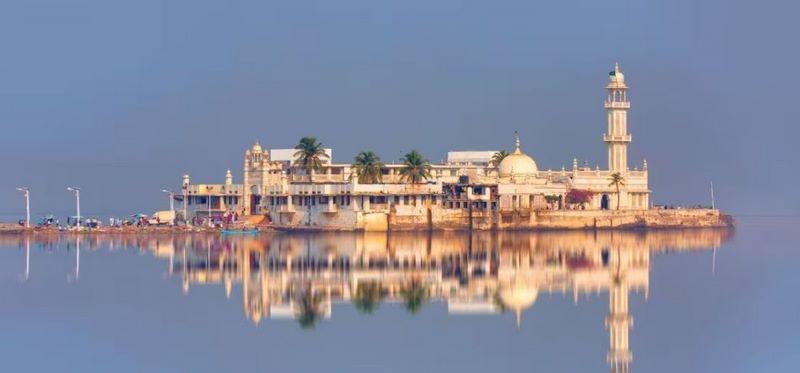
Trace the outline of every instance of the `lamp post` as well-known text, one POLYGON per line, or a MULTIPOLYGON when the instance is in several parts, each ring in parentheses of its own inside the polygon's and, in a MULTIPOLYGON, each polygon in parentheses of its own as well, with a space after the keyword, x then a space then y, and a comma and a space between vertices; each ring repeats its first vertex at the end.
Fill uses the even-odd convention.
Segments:
POLYGON ((17 190, 23 192, 25 197, 26 203, 26 221, 25 226, 26 228, 30 228, 30 191, 28 187, 18 187, 17 190))
POLYGON ((213 227, 213 223, 211 217, 211 190, 212 190, 211 186, 206 186, 207 194, 207 213, 208 225, 213 227))
POLYGON ((188 206, 187 208, 188 199, 187 186, 183 186, 183 198, 182 202, 183 214, 183 218, 182 218, 185 223, 185 224, 189 225, 188 212, 188 206))
POLYGON ((170 211, 175 211, 174 206, 174 193, 171 191, 166 189, 162 189, 162 192, 168 194, 169 198, 170 206, 170 211))
POLYGON ((70 191, 74 192, 76 197, 76 208, 77 218, 76 225, 79 229, 81 227, 81 223, 80 204, 80 189, 75 187, 67 187, 67 190, 70 191))
POLYGON ((166 189, 162 189, 162 192, 168 194, 169 198, 170 208, 171 214, 172 212, 172 218, 170 224, 170 225, 174 225, 175 223, 175 219, 174 198, 174 193, 171 191, 166 189))

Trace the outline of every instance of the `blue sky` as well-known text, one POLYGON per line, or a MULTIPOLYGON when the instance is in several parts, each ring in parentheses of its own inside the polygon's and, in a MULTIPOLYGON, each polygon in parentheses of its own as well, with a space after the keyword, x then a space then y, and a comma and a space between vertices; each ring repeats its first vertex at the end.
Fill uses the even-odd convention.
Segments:
POLYGON ((335 161, 349 162, 358 150, 373 149, 387 162, 414 148, 436 162, 450 149, 510 149, 515 129, 520 132, 524 149, 545 169, 570 165, 573 157, 604 166, 607 156, 601 139, 606 126, 602 103, 607 76, 615 61, 621 64, 631 88, 630 130, 634 139, 630 153, 632 167, 648 159, 655 203, 708 203, 708 182, 714 180, 719 206, 738 214, 799 214, 800 205, 792 193, 800 178, 796 172, 799 106, 796 102, 800 51, 796 45, 798 5, 785 1, 564 1, 560 2, 404 1, 135 1, 69 1, 5 1, 0 9, 0 215, 19 214, 24 206, 14 186, 31 185, 35 214, 71 212, 73 200, 64 188, 71 183, 83 187, 83 211, 99 215, 147 212, 167 205, 160 189, 178 185, 182 173, 190 173, 195 181, 221 181, 228 167, 240 181, 243 150, 257 139, 266 147, 290 147, 303 135, 314 135, 334 150, 335 161))

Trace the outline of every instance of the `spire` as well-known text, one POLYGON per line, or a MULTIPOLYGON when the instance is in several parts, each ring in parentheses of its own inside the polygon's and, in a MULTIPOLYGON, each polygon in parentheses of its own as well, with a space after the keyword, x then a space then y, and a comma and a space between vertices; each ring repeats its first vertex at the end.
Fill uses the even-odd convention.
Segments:
POLYGON ((620 70, 618 62, 615 62, 614 70, 615 74, 617 74, 621 71, 620 70))
POLYGON ((517 306, 516 313, 516 326, 517 330, 519 330, 521 326, 521 309, 518 307, 517 306))
POLYGON ((225 185, 229 185, 233 184, 233 177, 230 169, 228 169, 225 176, 225 185))
POLYGON ((514 154, 519 154, 521 153, 520 144, 520 139, 517 131, 515 131, 515 149, 514 154))

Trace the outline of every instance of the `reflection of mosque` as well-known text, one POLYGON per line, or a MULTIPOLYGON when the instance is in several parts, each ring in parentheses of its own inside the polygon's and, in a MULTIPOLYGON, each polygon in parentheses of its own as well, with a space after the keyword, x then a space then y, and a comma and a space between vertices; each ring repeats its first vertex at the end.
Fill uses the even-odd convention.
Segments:
MULTIPOLYGON (((609 292, 609 309, 606 320, 610 343, 607 358, 612 372, 627 372, 632 358, 627 337, 633 321, 628 309, 628 298, 631 291, 648 294, 650 256, 655 254, 673 251, 716 249, 729 237, 729 230, 684 230, 679 231, 624 232, 602 231, 519 233, 509 232, 466 234, 444 232, 428 234, 326 234, 222 237, 216 235, 110 236, 103 238, 86 238, 82 245, 91 251, 97 247, 150 249, 157 256, 169 260, 169 273, 182 279, 183 292, 189 292, 192 285, 223 284, 226 296, 230 296, 237 283, 242 289, 244 313, 257 325, 264 319, 295 318, 305 327, 312 326, 322 318, 330 318, 333 303, 352 302, 360 311, 371 312, 382 302, 399 302, 413 313, 426 301, 444 302, 450 314, 489 314, 510 311, 515 313, 518 327, 524 310, 532 307, 540 293, 571 293, 576 303, 582 296, 609 292)), ((29 239, 19 240, 20 247, 30 246, 29 239)), ((54 243, 43 241, 43 248, 54 243)))
POLYGON ((174 270, 182 272, 183 288, 188 292, 191 284, 222 283, 229 297, 235 283, 241 283, 245 313, 256 325, 266 318, 297 318, 303 326, 313 325, 318 318, 331 316, 332 303, 351 302, 361 309, 372 310, 381 302, 401 302, 412 312, 425 300, 442 301, 450 314, 500 313, 507 310, 515 313, 518 327, 524 310, 532 307, 540 293, 571 293, 576 303, 584 295, 609 292, 609 310, 606 320, 610 341, 608 362, 613 372, 628 372, 632 356, 627 339, 633 321, 627 308, 630 291, 648 293, 650 255, 669 251, 709 249, 719 247, 727 237, 727 231, 711 230, 670 232, 630 232, 492 233, 467 235, 451 233, 435 233, 430 235, 340 234, 306 235, 281 235, 266 239, 240 237, 235 239, 206 241, 187 250, 179 250, 183 258, 174 263, 174 270))

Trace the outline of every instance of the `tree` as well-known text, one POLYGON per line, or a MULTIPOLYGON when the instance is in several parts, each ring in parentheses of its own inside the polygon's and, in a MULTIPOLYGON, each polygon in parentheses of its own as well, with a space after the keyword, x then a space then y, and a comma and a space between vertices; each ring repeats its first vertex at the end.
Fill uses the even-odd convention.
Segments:
POLYGON ((591 201, 591 199, 594 193, 588 190, 572 189, 568 191, 566 197, 567 203, 574 204, 579 204, 581 207, 585 207, 585 204, 591 201))
POLYGON ((357 154, 352 165, 356 172, 359 183, 369 184, 380 183, 382 178, 382 169, 384 166, 379 157, 372 151, 362 151, 357 154))
POLYGON ((299 305, 298 314, 298 321, 302 329, 313 329, 322 316, 322 311, 320 306, 322 301, 322 296, 312 291, 309 285, 305 289, 296 296, 296 300, 299 305))
POLYGON ((360 312, 366 314, 373 314, 378 308, 380 303, 385 295, 385 293, 380 283, 376 281, 370 281, 359 284, 355 294, 353 297, 352 301, 356 309, 360 312))
POLYGON ((618 172, 616 172, 610 175, 611 181, 609 185, 610 186, 615 186, 617 195, 617 204, 616 209, 619 210, 620 206, 621 195, 620 194, 620 187, 621 185, 625 185, 625 180, 622 174, 618 172))
POLYGON ((430 172, 431 167, 429 161, 423 157, 420 153, 415 150, 413 150, 406 154, 402 159, 403 167, 400 171, 401 177, 402 180, 413 184, 417 184, 431 177, 430 172))
POLYGON ((408 312, 415 315, 421 308, 424 303, 428 300, 429 292, 427 288, 423 286, 420 280, 414 278, 406 285, 401 289, 400 293, 404 300, 405 307, 408 312))
POLYGON ((554 209, 555 208, 554 205, 557 204, 560 198, 558 195, 545 195, 544 197, 546 201, 550 206, 550 207, 554 209))
POLYGON ((491 159, 490 163, 492 167, 498 167, 502 160, 510 154, 507 150, 502 150, 495 153, 494 154, 491 159))
POLYGON ((295 166, 303 168, 310 177, 313 171, 321 169, 322 165, 322 160, 329 158, 322 145, 315 137, 303 137, 294 148, 296 151, 294 154, 295 159, 294 164, 295 166))

